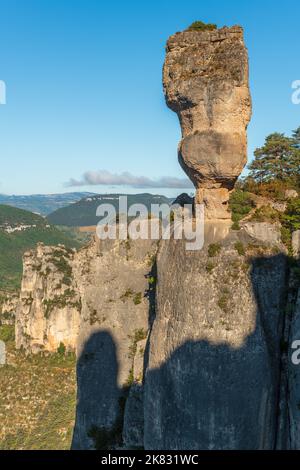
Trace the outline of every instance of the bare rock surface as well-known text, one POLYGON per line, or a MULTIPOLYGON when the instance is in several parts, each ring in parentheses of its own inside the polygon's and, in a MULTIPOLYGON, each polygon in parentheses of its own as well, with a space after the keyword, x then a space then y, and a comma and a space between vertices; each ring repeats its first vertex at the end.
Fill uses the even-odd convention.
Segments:
POLYGON ((75 350, 80 323, 81 301, 73 274, 72 267, 74 252, 62 246, 54 247, 49 247, 39 244, 36 249, 26 253, 23 259, 23 276, 20 297, 16 313, 16 348, 22 348, 28 353, 37 353, 42 351, 55 352, 62 343, 67 350, 75 350))
POLYGON ((262 242, 268 245, 281 245, 281 239, 280 224, 273 224, 266 222, 247 222, 242 225, 244 231, 252 238, 257 241, 262 242))
POLYGON ((145 424, 145 449, 273 449, 276 444, 279 387, 280 383, 280 342, 282 337, 286 284, 287 262, 284 255, 247 257, 238 253, 236 242, 229 237, 213 247, 206 246, 203 251, 186 253, 183 241, 166 241, 162 243, 157 262, 158 276, 156 307, 156 317, 151 334, 149 359, 144 390, 145 424))

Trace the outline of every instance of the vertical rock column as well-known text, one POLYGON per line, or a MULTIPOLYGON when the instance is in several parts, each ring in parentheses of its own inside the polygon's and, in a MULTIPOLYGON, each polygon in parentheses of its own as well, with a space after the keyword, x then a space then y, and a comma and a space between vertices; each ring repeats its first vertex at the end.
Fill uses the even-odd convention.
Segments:
POLYGON ((165 63, 163 73, 163 82, 167 105, 178 114, 182 131, 182 139, 179 146, 179 162, 196 187, 196 202, 205 204, 205 219, 219 220, 231 218, 228 208, 229 194, 246 163, 247 157, 247 140, 246 131, 251 115, 251 101, 248 80, 248 57, 243 38, 243 31, 240 26, 210 31, 185 31, 171 36, 167 42, 165 63))

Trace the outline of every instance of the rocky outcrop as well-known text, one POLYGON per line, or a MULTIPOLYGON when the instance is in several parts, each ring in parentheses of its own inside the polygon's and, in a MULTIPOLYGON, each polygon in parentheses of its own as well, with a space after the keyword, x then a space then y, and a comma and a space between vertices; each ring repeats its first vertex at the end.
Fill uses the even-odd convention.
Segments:
POLYGON ((23 260, 24 268, 21 292, 16 315, 16 346, 25 350, 27 354, 42 352, 56 352, 62 344, 66 350, 76 350, 78 359, 77 363, 78 399, 73 444, 73 449, 84 449, 97 447, 108 440, 114 447, 123 444, 140 446, 143 433, 143 393, 142 388, 145 345, 153 312, 153 285, 155 278, 152 272, 158 241, 147 240, 101 241, 95 238, 88 246, 76 252, 62 247, 49 247, 39 244, 36 249, 26 253, 23 260), (123 419, 127 422, 123 430, 123 419))
POLYGON ((138 439, 142 432, 143 417, 133 418, 135 408, 142 409, 140 389, 142 377, 142 367, 140 362, 144 360, 144 345, 140 342, 147 337, 151 315, 151 272, 157 244, 149 240, 139 240, 133 241, 128 239, 124 241, 103 241, 95 240, 89 247, 79 251, 74 260, 74 274, 77 282, 82 304, 81 322, 77 348, 78 360, 77 368, 78 396, 77 414, 73 442, 73 449, 100 448, 106 440, 110 446, 119 447, 123 440, 123 428, 124 412, 126 415, 127 429, 124 433, 125 445, 127 440, 138 439), (129 390, 132 384, 135 390, 129 390), (128 408, 134 411, 128 413, 128 408), (134 431, 129 430, 134 426, 134 431))
POLYGON ((258 241, 266 244, 270 246, 277 246, 282 245, 281 239, 280 224, 273 224, 266 222, 247 222, 242 225, 243 229, 254 241, 258 241))
POLYGON ((67 350, 75 350, 80 324, 81 302, 76 283, 73 275, 72 266, 74 251, 67 249, 63 246, 49 247, 39 244, 36 249, 25 254, 23 260, 23 276, 20 297, 16 313, 16 348, 22 348, 28 353, 37 353, 42 351, 55 352, 62 343, 67 350))
POLYGON ((207 219, 231 219, 228 207, 229 194, 246 163, 247 157, 247 143, 246 130, 251 114, 251 104, 248 81, 248 57, 243 38, 243 31, 240 26, 210 31, 185 31, 171 36, 167 42, 166 55, 163 73, 163 81, 166 100, 169 107, 178 114, 183 137, 179 147, 179 162, 196 187, 196 202, 205 204, 207 219))
POLYGON ((151 334, 149 358, 145 387, 145 448, 152 449, 275 449, 280 381, 281 353, 280 346, 284 324, 283 312, 286 299, 286 284, 287 262, 284 255, 273 256, 264 249, 265 256, 247 255, 243 247, 229 236, 221 244, 208 246, 203 251, 187 253, 182 242, 166 241, 162 244, 157 261, 158 277, 156 309, 156 317, 151 334))
POLYGON ((276 240, 264 235, 264 243, 256 238, 257 230, 249 233, 243 228, 237 233, 219 223, 206 223, 205 232, 206 245, 203 250, 192 252, 185 251, 185 240, 161 240, 157 264, 157 275, 154 262, 157 244, 147 240, 104 241, 94 240, 79 252, 41 246, 25 255, 21 299, 17 314, 16 330, 18 347, 23 346, 27 352, 56 351, 62 341, 70 350, 76 343, 78 392, 73 449, 113 448, 180 449, 246 449, 299 448, 299 381, 297 366, 290 363, 289 352, 299 332, 299 299, 296 306, 297 265, 291 278, 290 263, 285 253, 274 255, 281 249, 276 240), (58 292, 63 294, 67 288, 75 290, 70 302, 78 302, 78 307, 52 302, 58 292), (66 320, 77 314, 75 328, 66 320), (69 344, 70 333, 77 335, 69 344))

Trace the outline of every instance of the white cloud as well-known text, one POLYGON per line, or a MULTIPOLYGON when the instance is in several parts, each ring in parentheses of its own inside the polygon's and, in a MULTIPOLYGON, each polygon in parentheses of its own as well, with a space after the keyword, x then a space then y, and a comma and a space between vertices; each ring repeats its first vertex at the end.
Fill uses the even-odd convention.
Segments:
POLYGON ((71 178, 67 184, 68 187, 91 186, 99 185, 118 186, 129 186, 133 188, 194 188, 193 184, 188 178, 164 177, 157 179, 150 178, 145 176, 135 176, 128 172, 124 172, 119 174, 114 174, 104 170, 86 172, 80 180, 78 180, 71 178))

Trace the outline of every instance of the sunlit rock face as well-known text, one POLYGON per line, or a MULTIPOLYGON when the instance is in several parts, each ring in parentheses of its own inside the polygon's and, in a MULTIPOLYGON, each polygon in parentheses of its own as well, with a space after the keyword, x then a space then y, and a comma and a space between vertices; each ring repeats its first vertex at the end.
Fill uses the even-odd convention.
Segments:
POLYGON ((179 162, 196 187, 196 202, 205 204, 206 219, 230 219, 228 204, 229 194, 247 161, 247 138, 246 131, 251 115, 251 102, 248 79, 248 56, 243 37, 243 31, 240 26, 210 31, 185 31, 171 36, 167 42, 165 63, 163 73, 163 82, 167 105, 178 114, 182 131, 182 139, 179 146, 179 162))
POLYGON ((55 353, 62 343, 67 350, 75 351, 80 324, 81 303, 76 282, 73 275, 72 265, 75 251, 68 249, 61 245, 57 247, 50 247, 39 244, 35 249, 25 253, 23 259, 23 276, 21 290, 16 313, 15 331, 16 335, 16 348, 24 349, 27 354, 43 352, 55 353))

